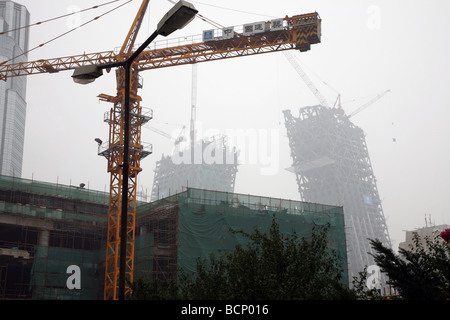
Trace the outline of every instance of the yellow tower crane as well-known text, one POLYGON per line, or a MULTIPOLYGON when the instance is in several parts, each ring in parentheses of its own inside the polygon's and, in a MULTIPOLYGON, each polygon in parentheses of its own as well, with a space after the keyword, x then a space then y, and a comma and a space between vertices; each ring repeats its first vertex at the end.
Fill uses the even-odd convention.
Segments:
MULTIPOLYGON (((123 230, 120 223, 123 209, 122 198, 127 199, 126 226, 126 252, 125 275, 128 281, 133 281, 136 201, 137 177, 141 171, 140 160, 151 152, 144 149, 141 140, 141 126, 151 119, 151 115, 143 115, 140 103, 142 99, 137 94, 139 87, 139 72, 146 70, 260 54, 295 49, 302 52, 310 50, 310 46, 321 42, 321 17, 316 12, 249 24, 238 27, 233 27, 204 31, 202 41, 186 41, 186 38, 178 44, 172 46, 148 48, 136 56, 131 68, 131 85, 127 89, 125 85, 126 72, 120 66, 117 71, 117 93, 115 97, 103 94, 99 95, 100 100, 109 102, 113 105, 106 120, 109 124, 109 141, 102 153, 108 160, 108 171, 110 175, 110 197, 109 204, 104 299, 118 299, 120 294, 119 290, 119 260, 121 237, 123 230), (129 167, 128 179, 122 179, 125 159, 128 158, 129 167), (130 113, 128 118, 124 108, 126 96, 129 96, 130 113), (127 195, 122 194, 126 184, 127 195), (125 139, 127 131, 129 135, 129 140, 125 139)), ((5 81, 9 78, 13 77, 56 72, 94 66, 118 65, 137 53, 132 50, 150 0, 143 0, 135 19, 119 53, 110 51, 26 62, 0 65, 0 79, 5 81)), ((130 293, 130 288, 126 286, 125 294, 130 293)))

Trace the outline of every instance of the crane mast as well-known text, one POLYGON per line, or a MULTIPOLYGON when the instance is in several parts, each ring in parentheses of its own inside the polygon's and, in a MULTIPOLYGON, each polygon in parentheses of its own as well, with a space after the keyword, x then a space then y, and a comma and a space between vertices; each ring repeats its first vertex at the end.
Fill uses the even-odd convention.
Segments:
POLYGON ((196 117, 197 95, 197 64, 193 64, 192 67, 192 86, 191 91, 192 89, 191 96, 191 110, 190 131, 190 136, 191 150, 193 150, 193 148, 196 138, 196 117))
MULTIPOLYGON (((124 268, 126 282, 133 283, 136 206, 137 189, 138 185, 137 180, 138 175, 141 171, 140 162, 143 157, 143 147, 141 141, 141 133, 142 125, 151 119, 142 115, 141 98, 138 94, 139 82, 138 68, 131 66, 131 84, 129 90, 129 98, 130 116, 128 126, 126 125, 125 108, 125 76, 126 71, 123 67, 117 68, 117 94, 115 98, 104 99, 105 95, 99 95, 101 100, 111 102, 113 106, 110 111, 109 124, 109 148, 104 154, 108 161, 108 171, 110 175, 110 194, 108 216, 107 246, 106 251, 104 296, 105 300, 117 299, 119 292, 119 275, 120 268, 124 268), (124 226, 121 222, 121 216, 123 212, 124 187, 126 188, 127 196, 126 247, 125 264, 119 262, 121 246, 121 230, 124 226), (124 134, 125 129, 129 128, 128 173, 128 181, 123 181, 124 145, 125 147, 124 134)), ((144 0, 131 27, 118 56, 118 60, 124 60, 131 54, 150 0, 144 0)), ((132 292, 127 283, 125 287, 125 296, 132 292)))
MULTIPOLYGON (((106 157, 108 161, 107 170, 110 174, 110 192, 108 220, 104 299, 118 299, 119 261, 121 225, 122 187, 128 183, 128 199, 126 263, 126 280, 133 281, 137 180, 138 175, 142 170, 139 162, 152 152, 144 149, 141 140, 141 127, 153 117, 142 113, 141 98, 138 94, 139 85, 139 71, 189 64, 193 64, 192 121, 195 121, 196 63, 295 49, 302 52, 310 50, 310 45, 321 42, 321 19, 316 12, 247 25, 244 25, 244 31, 225 34, 225 29, 217 31, 211 38, 200 41, 150 49, 143 52, 136 60, 131 69, 130 103, 129 142, 129 172, 128 181, 122 181, 122 165, 124 161, 124 131, 126 127, 124 113, 125 85, 125 73, 122 67, 117 69, 117 96, 99 94, 99 100, 114 104, 104 119, 109 125, 109 142, 99 155, 106 157)), ((89 65, 100 65, 124 61, 131 55, 137 35, 150 0, 144 0, 119 53, 111 51, 40 60, 30 62, 10 64, 0 64, 0 80, 6 81, 8 78, 35 74, 54 73, 89 65)), ((195 138, 195 123, 191 123, 191 143, 195 138)), ((125 293, 131 293, 128 284, 125 293)))

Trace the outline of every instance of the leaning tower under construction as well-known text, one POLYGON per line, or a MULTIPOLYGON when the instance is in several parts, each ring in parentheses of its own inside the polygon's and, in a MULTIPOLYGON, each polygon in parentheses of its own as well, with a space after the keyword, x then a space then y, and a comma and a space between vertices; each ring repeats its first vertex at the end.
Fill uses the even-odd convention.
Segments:
POLYGON ((289 110, 283 110, 293 162, 292 168, 287 169, 295 173, 300 194, 303 201, 337 205, 343 206, 345 219, 348 263, 350 280, 365 268, 363 267, 375 264, 373 258, 370 254, 372 250, 368 239, 380 239, 386 246, 391 247, 388 231, 367 147, 363 130, 352 123, 347 115, 343 114, 342 109, 331 109, 321 105, 301 108, 298 117, 294 117, 289 110))

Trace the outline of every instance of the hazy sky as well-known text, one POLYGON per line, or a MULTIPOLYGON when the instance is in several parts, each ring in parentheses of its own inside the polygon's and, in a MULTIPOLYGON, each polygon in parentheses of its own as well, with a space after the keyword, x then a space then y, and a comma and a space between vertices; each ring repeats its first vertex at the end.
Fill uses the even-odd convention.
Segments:
MULTIPOLYGON (((192 1, 202 15, 224 26, 233 26, 317 11, 322 19, 322 43, 314 45, 307 53, 294 52, 312 81, 332 105, 340 93, 344 111, 351 112, 380 93, 390 89, 390 93, 353 118, 354 123, 365 131, 370 156, 391 238, 395 247, 404 239, 404 231, 425 226, 425 216, 436 224, 450 224, 450 177, 450 89, 450 47, 448 38, 450 6, 449 0, 413 1, 317 0, 311 1, 285 0, 271 1, 205 0, 201 2, 192 1)), ((197 118, 202 133, 253 130, 258 133, 260 146, 256 164, 246 160, 239 168, 235 191, 241 193, 300 200, 294 174, 284 170, 292 164, 282 110, 291 109, 296 116, 300 107, 319 104, 281 52, 261 55, 198 64, 198 85, 197 118)), ((71 78, 72 71, 28 76, 27 103, 28 103, 23 178, 77 185, 84 183, 92 189, 103 190, 109 188, 109 175, 106 170, 107 160, 97 155, 96 137, 107 140, 108 128, 102 117, 112 106, 97 99, 100 93, 115 95, 115 81, 113 73, 104 76, 89 86, 75 85, 71 78)), ((154 118, 151 125, 170 134, 189 124, 191 99, 191 65, 141 72, 145 87, 139 92, 143 99, 142 106, 153 108, 154 118)), ((121 46, 141 2, 136 0, 110 14, 30 53, 29 60, 34 60, 105 51, 121 46)), ((121 4, 125 1, 31 28, 30 47, 35 47, 121 4)), ((16 0, 28 8, 34 23, 106 2, 90 0, 16 0)), ((154 154, 142 161, 143 171, 138 182, 141 189, 151 193, 155 163, 163 154, 171 154, 173 147, 171 141, 144 127, 142 140, 153 144, 154 154)), ((166 0, 152 0, 138 40, 142 43, 154 30, 160 19, 173 5, 166 0)), ((186 28, 173 34, 172 38, 199 34, 213 26, 197 19, 186 28)))

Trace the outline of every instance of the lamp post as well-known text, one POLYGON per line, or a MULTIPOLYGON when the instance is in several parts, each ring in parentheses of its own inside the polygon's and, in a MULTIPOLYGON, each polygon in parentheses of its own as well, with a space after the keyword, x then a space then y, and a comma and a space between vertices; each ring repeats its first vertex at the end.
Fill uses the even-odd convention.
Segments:
POLYGON ((124 140, 123 163, 122 168, 123 172, 122 205, 121 211, 120 254, 119 287, 119 300, 125 300, 125 282, 126 260, 127 230, 128 198, 129 155, 130 96, 131 74, 132 64, 149 44, 159 35, 167 36, 175 31, 183 28, 193 20, 198 12, 192 4, 184 0, 180 0, 171 10, 169 10, 159 23, 156 30, 127 60, 115 63, 85 66, 76 68, 72 76, 75 83, 82 84, 90 84, 103 74, 102 70, 117 67, 123 67, 125 72, 124 130, 124 140))

